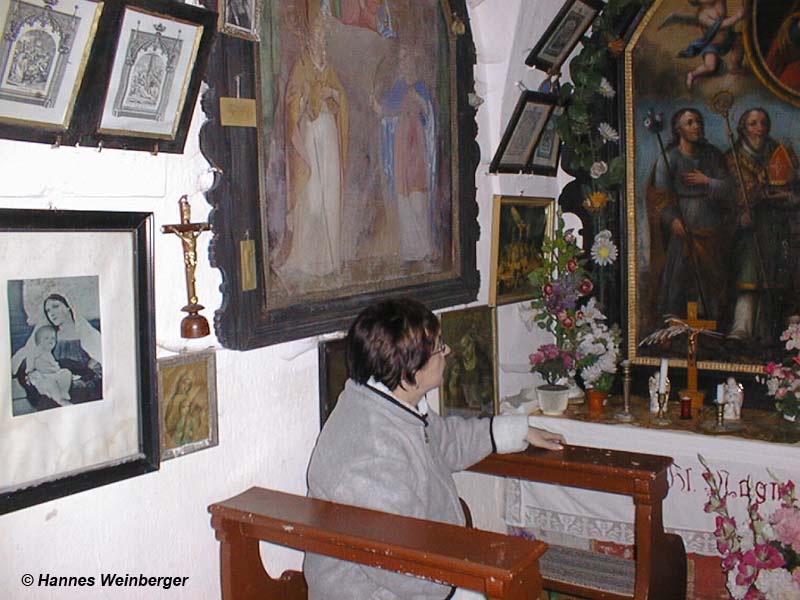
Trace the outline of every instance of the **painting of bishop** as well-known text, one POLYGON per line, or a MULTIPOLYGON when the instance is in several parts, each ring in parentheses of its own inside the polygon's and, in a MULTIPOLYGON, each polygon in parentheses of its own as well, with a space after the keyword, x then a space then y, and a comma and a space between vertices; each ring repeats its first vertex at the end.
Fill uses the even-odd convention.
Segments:
MULTIPOLYGON (((686 356, 685 340, 674 340, 670 347, 639 347, 640 341, 663 326, 668 315, 686 319, 688 303, 697 303, 699 318, 712 322, 718 336, 701 336, 699 358, 736 370, 754 370, 781 351, 780 333, 793 315, 800 314, 800 183, 797 154, 800 131, 797 106, 774 91, 761 75, 767 54, 760 49, 775 44, 755 43, 760 31, 763 37, 780 37, 780 25, 765 32, 756 21, 756 5, 776 9, 778 3, 732 0, 656 0, 638 26, 624 55, 630 70, 627 119, 628 169, 627 188, 635 210, 629 212, 629 243, 635 282, 629 293, 631 316, 628 339, 634 356, 686 356)), ((784 7, 781 17, 788 27, 795 22, 792 7, 784 7)))

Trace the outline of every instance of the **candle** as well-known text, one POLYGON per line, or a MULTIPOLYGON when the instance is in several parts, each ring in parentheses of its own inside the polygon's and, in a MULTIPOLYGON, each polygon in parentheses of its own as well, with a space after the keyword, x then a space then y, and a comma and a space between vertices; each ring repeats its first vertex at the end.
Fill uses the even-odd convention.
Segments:
POLYGON ((724 389, 723 384, 718 384, 716 387, 716 403, 719 404, 723 402, 724 394, 724 389))
POLYGON ((659 380, 658 391, 659 395, 660 394, 666 393, 666 384, 668 367, 668 363, 667 359, 661 359, 659 380))

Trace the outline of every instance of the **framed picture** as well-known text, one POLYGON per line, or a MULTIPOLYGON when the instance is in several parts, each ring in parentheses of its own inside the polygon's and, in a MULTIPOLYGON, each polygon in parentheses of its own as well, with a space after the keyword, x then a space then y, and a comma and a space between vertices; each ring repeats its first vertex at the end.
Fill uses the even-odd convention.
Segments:
POLYGON ((443 415, 452 414, 467 416, 488 416, 497 414, 498 408, 497 380, 496 311, 488 306, 482 306, 442 313, 440 317, 443 339, 452 350, 447 362, 440 396, 441 400, 441 411, 443 415))
POLYGON ((0 343, 0 370, 3 390, 0 396, 0 452, 5 459, 0 463, 0 514, 157 469, 159 464, 154 359, 152 220, 151 213, 0 210, 0 249, 4 258, 0 279, 0 329, 6 339, 0 343))
POLYGON ((349 377, 346 356, 346 342, 345 338, 321 341, 318 346, 319 364, 319 391, 320 413, 320 429, 324 425, 328 417, 335 406, 340 394, 344 389, 345 383, 349 377))
POLYGON ((568 56, 604 6, 603 2, 599 0, 567 0, 561 9, 530 53, 526 59, 526 65, 537 68, 549 73, 557 73, 568 56))
POLYGON ((756 76, 775 95, 796 107, 800 105, 800 60, 792 48, 797 44, 788 40, 796 40, 800 17, 794 3, 784 3, 765 0, 749 0, 746 5, 744 42, 747 61, 756 76))
POLYGON ((204 351, 178 355, 158 360, 159 420, 161 457, 165 460, 218 445, 218 429, 215 356, 215 351, 204 351))
POLYGON ((226 34, 239 37, 248 40, 259 41, 261 0, 220 0, 219 7, 219 30, 226 34))
POLYGON ((554 176, 557 174, 560 155, 561 144, 561 140, 557 130, 557 120, 563 112, 563 108, 557 105, 552 111, 546 123, 543 131, 536 145, 530 161, 530 169, 533 174, 549 176, 554 176))
POLYGON ((492 245, 489 306, 493 306, 526 300, 532 298, 536 291, 529 280, 530 273, 542 263, 542 245, 545 237, 552 237, 555 229, 555 199, 549 198, 495 196, 493 204, 492 233, 492 245))
MULTIPOLYGON (((80 0, 60 4, 43 0, 1 0, 0 5, 0 109, 1 136, 25 141, 38 130, 62 132, 67 129, 70 123, 79 89, 85 73, 90 52, 104 3, 80 0)), ((56 137, 51 134, 46 134, 51 142, 56 137)))
POLYGON ((475 299, 479 283, 474 250, 478 233, 474 175, 479 157, 473 108, 467 100, 473 86, 474 49, 464 0, 377 0, 374 11, 359 9, 356 3, 293 3, 277 0, 263 1, 259 45, 231 36, 221 36, 208 71, 209 99, 256 99, 251 125, 222 126, 217 111, 221 102, 209 102, 210 120, 201 132, 201 145, 207 158, 224 173, 218 186, 206 195, 214 207, 212 263, 223 272, 223 303, 215 318, 218 337, 224 346, 242 350, 345 328, 365 305, 396 294, 416 297, 435 309, 475 299))
MULTIPOLYGON (((697 353, 699 369, 761 373, 765 364, 786 353, 780 334, 799 311, 800 283, 800 222, 794 209, 798 202, 795 150, 800 142, 800 125, 786 79, 782 88, 777 87, 784 71, 768 59, 779 31, 796 22, 796 12, 789 11, 789 4, 755 1, 744 3, 745 48, 731 26, 719 31, 736 42, 726 56, 704 53, 690 58, 688 50, 701 32, 698 25, 686 25, 686 3, 679 0, 657 0, 643 12, 625 50, 626 209, 628 292, 628 353, 633 363, 655 365, 662 357, 677 365, 686 365, 687 340, 685 335, 670 337, 663 343, 650 343, 665 327, 668 314, 684 320, 698 318, 717 335, 699 335, 697 353), (681 158, 691 154, 704 183, 688 183, 695 169, 681 158), (712 62, 720 66, 723 60, 728 67, 711 72, 705 67, 712 62), (696 318, 688 303, 696 303, 696 318), (688 58, 677 57, 686 50, 688 58)), ((698 6, 688 16, 701 12, 698 6)), ((738 12, 730 6, 731 17, 738 12)))
MULTIPOLYGON (((490 164, 490 173, 531 173, 535 150, 545 128, 556 106, 557 98, 556 94, 547 94, 528 90, 522 92, 503 135, 497 150, 490 164)), ((553 152, 554 147, 550 146, 548 156, 553 152)), ((537 157, 541 164, 542 158, 537 157)))

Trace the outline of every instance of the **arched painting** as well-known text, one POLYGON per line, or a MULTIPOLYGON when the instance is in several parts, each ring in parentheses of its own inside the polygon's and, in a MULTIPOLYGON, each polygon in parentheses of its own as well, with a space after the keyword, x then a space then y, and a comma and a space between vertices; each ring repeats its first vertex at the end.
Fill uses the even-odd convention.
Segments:
POLYGON ((713 333, 699 336, 700 368, 759 372, 767 361, 782 352, 781 332, 800 310, 800 191, 797 152, 800 135, 797 101, 800 96, 800 47, 794 42, 800 16, 800 1, 735 0, 711 2, 655 0, 637 26, 625 51, 627 175, 629 354, 638 364, 655 364, 657 357, 686 358, 686 336, 676 336, 666 343, 648 344, 659 332, 665 333, 669 316, 685 320, 694 313, 713 333))

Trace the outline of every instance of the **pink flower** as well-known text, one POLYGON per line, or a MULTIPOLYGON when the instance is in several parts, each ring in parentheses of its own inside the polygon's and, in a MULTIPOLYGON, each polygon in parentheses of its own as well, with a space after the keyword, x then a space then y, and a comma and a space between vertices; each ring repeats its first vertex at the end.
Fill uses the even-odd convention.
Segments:
POLYGON ((734 569, 737 565, 741 559, 741 554, 738 552, 732 552, 732 553, 725 555, 722 561, 722 570, 726 573, 734 569))
POLYGON ((774 375, 779 366, 778 364, 774 362, 770 362, 765 366, 765 370, 766 374, 770 375, 774 375))
POLYGON ((795 552, 800 552, 800 513, 797 509, 790 507, 783 507, 775 511, 772 515, 769 520, 773 526, 773 530, 778 540, 784 544, 791 546, 795 552))

